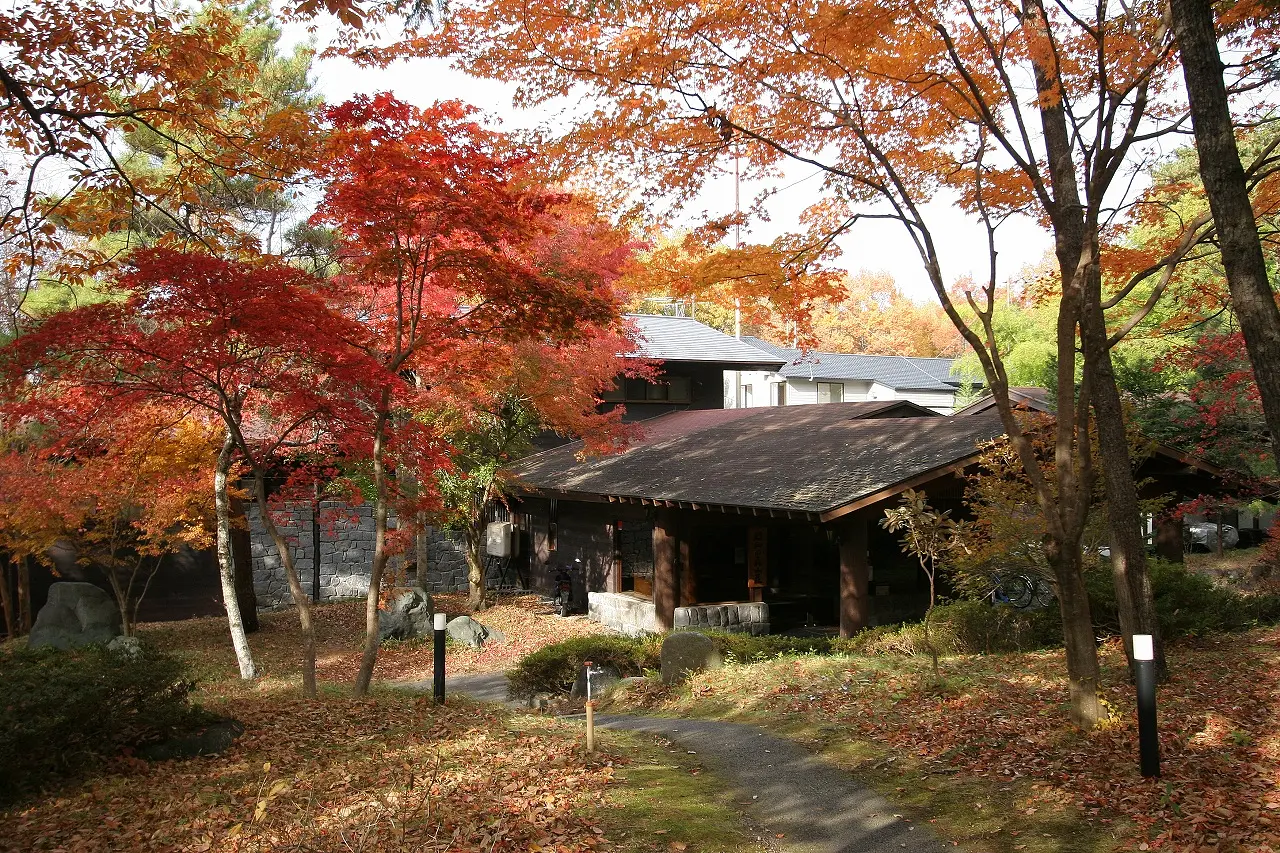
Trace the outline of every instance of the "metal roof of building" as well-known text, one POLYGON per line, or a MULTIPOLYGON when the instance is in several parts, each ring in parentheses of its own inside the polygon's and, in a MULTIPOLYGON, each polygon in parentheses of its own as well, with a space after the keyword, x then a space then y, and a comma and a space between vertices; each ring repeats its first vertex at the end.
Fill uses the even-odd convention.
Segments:
POLYGON ((673 361, 718 362, 741 365, 745 369, 775 369, 785 364, 785 358, 760 349, 690 318, 661 315, 629 314, 626 318, 637 326, 640 337, 640 348, 628 356, 673 361))
POLYGON ((805 352, 799 349, 779 346, 754 337, 744 337, 743 341, 786 360, 786 365, 778 372, 785 377, 801 379, 836 379, 872 381, 896 390, 919 390, 954 391, 963 383, 963 379, 950 375, 954 359, 833 353, 814 351, 805 352))
POLYGON ((579 442, 529 457, 510 467, 517 486, 529 491, 578 499, 675 502, 703 507, 741 507, 832 518, 874 501, 968 463, 979 453, 979 446, 1003 434, 998 417, 979 415, 960 419, 944 417, 893 417, 895 413, 915 414, 920 409, 902 400, 733 410, 733 416, 711 417, 705 412, 679 412, 654 419, 647 435, 622 454, 578 460, 574 455, 581 447, 579 442))

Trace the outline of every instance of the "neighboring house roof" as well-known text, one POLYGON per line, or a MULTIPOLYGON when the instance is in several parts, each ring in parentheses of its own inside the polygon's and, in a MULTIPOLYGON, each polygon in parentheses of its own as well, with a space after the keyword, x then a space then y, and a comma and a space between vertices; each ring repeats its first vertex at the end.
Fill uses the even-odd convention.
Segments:
POLYGON ((713 362, 741 365, 743 369, 775 369, 784 363, 785 359, 757 348, 690 318, 658 315, 630 314, 625 317, 637 326, 641 339, 639 349, 628 356, 674 361, 713 362))
POLYGON ((914 415, 919 408, 899 400, 876 403, 835 403, 823 405, 674 413, 646 422, 647 435, 622 454, 578 461, 579 442, 529 457, 510 467, 519 487, 540 494, 576 499, 687 505, 702 509, 735 508, 829 520, 966 465, 978 457, 980 445, 1003 434, 998 418, 990 416, 958 419, 935 416, 893 417, 902 413, 914 415))
MULTIPOLYGON (((1053 405, 1049 398, 1047 389, 1033 386, 1027 387, 1010 387, 1009 392, 1010 401, 1014 406, 1045 413, 1052 413, 1053 405)), ((953 416, 967 416, 994 410, 996 405, 993 396, 987 394, 953 413, 953 416)))
POLYGON ((871 381, 896 390, 920 390, 953 391, 963 383, 963 379, 950 375, 954 359, 836 353, 813 351, 805 352, 798 349, 779 346, 754 337, 744 337, 743 341, 788 361, 780 372, 784 377, 802 379, 835 379, 871 381))
MULTIPOLYGON (((1218 478, 1249 477, 1242 472, 1232 471, 1200 457, 1164 443, 1156 442, 1151 445, 1152 456, 1161 456, 1185 465, 1188 469, 1218 478)), ((1052 415, 1054 406, 1047 389, 1034 386, 1010 387, 1009 392, 1010 400, 1014 407, 1052 415)), ((996 408, 994 399, 991 395, 987 395, 954 412, 952 417, 967 417, 994 412, 996 408)))

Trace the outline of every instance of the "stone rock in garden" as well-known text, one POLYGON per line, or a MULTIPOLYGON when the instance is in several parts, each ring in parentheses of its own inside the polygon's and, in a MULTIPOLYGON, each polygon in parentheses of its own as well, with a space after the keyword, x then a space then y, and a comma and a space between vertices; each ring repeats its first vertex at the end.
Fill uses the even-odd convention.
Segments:
POLYGON ((430 637, 433 630, 434 603, 429 593, 419 587, 413 587, 400 592, 387 610, 380 611, 379 622, 379 642, 390 640, 405 640, 417 637, 430 637))
MULTIPOLYGON (((611 664, 601 664, 594 667, 591 682, 592 699, 602 698, 610 693, 619 682, 621 678, 621 672, 617 667, 611 664)), ((570 694, 572 698, 586 698, 586 676, 585 667, 580 667, 577 679, 571 689, 570 694)))
POLYGON ((488 626, 484 626, 486 630, 486 634, 484 642, 489 644, 500 645, 506 643, 506 638, 503 632, 496 628, 488 626))
POLYGON ((29 648, 50 647, 63 650, 91 645, 108 643, 122 634, 122 620, 116 604, 109 594, 95 585, 81 582, 58 582, 50 586, 47 602, 38 614, 29 637, 29 648))
MULTIPOLYGON (((491 635, 490 629, 468 616, 463 615, 450 620, 446 626, 446 632, 448 637, 458 642, 464 643, 474 648, 480 648, 491 635)), ((496 635, 499 632, 492 632, 496 635)))
POLYGON ((122 636, 114 637, 107 645, 108 650, 124 658, 136 658, 142 655, 141 641, 135 636, 122 636))
POLYGON ((704 635, 696 632, 684 631, 670 634, 663 642, 660 655, 660 670, 663 683, 669 685, 679 683, 688 673, 721 667, 723 662, 721 656, 710 639, 704 635))
POLYGON ((195 732, 144 746, 139 751, 139 756, 149 761, 159 761, 189 758, 219 754, 228 750, 245 730, 241 723, 233 719, 224 719, 195 732))

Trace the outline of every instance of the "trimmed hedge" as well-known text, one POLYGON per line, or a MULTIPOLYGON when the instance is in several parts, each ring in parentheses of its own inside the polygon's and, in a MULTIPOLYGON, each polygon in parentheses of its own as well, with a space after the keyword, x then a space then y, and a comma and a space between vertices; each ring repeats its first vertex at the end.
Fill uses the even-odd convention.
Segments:
POLYGON ((643 675, 646 669, 657 669, 660 663, 661 636, 634 638, 616 635, 595 635, 573 638, 541 649, 526 656, 508 673, 510 697, 527 700, 539 693, 568 694, 587 659, 597 666, 606 664, 614 666, 624 677, 643 675))
POLYGON ((137 655, 112 652, 99 645, 70 651, 15 649, 0 652, 0 769, 0 803, 8 803, 81 773, 129 748, 157 741, 211 722, 215 718, 188 701, 194 685, 186 676, 185 665, 177 658, 144 643, 137 655))
MULTIPOLYGON (((585 661, 615 666, 623 676, 639 676, 660 667, 662 636, 628 637, 613 634, 574 638, 543 648, 524 657, 508 674, 511 698, 527 700, 539 693, 557 695, 569 692, 585 661)), ((755 636, 717 631, 699 631, 710 639, 721 653, 743 663, 792 654, 829 654, 835 652, 840 640, 826 637, 794 637, 778 635, 755 636)))
MULTIPOLYGON (((1062 636, 1060 622, 1056 609, 1021 610, 1007 605, 994 605, 977 601, 961 601, 935 607, 930 620, 930 637, 940 655, 975 654, 1018 651, 1041 648, 1061 643, 1062 636)), ((922 622, 868 629, 841 643, 843 649, 853 653, 880 654, 928 655, 922 622)))
MULTIPOLYGON (((1206 575, 1189 571, 1184 564, 1151 558, 1149 565, 1157 618, 1163 638, 1198 637, 1213 633, 1242 631, 1259 625, 1280 623, 1280 595, 1244 595, 1216 584, 1206 575)), ((1095 626, 1111 633, 1119 633, 1119 624, 1112 574, 1108 571, 1097 571, 1085 575, 1095 626)))

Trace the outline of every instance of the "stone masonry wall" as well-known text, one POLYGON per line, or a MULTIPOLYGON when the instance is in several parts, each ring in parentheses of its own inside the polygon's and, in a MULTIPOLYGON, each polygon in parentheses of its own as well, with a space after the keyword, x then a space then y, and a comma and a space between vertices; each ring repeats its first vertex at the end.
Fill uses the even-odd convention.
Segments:
MULTIPOLYGON (((334 600, 367 595, 374 549, 374 525, 371 505, 350 506, 324 500, 321 504, 320 545, 320 600, 334 600)), ((289 605, 292 601, 276 547, 263 528, 256 505, 246 507, 249 525, 255 591, 260 609, 289 605)), ((427 592, 446 592, 467 589, 467 571, 460 534, 429 528, 428 566, 417 574, 417 580, 427 592)), ((283 520, 277 515, 277 527, 292 547, 295 565, 305 591, 311 593, 314 567, 312 548, 312 504, 289 504, 283 520)), ((402 569, 403 557, 395 556, 387 567, 392 574, 402 569)), ((394 515, 389 521, 389 528, 395 529, 394 515)))
MULTIPOLYGON (((674 627, 676 631, 685 630, 714 629, 733 633, 770 634, 769 608, 766 602, 724 604, 677 607, 674 613, 674 627)), ((589 597, 588 617, 593 620, 629 636, 658 633, 654 602, 625 593, 590 592, 589 597)))

